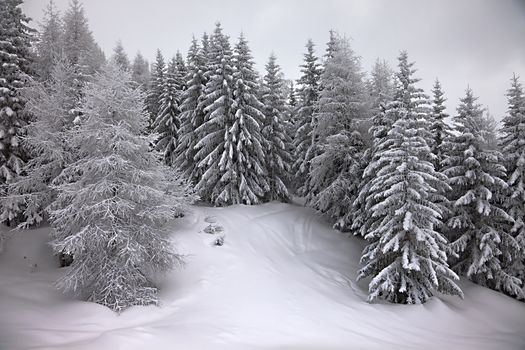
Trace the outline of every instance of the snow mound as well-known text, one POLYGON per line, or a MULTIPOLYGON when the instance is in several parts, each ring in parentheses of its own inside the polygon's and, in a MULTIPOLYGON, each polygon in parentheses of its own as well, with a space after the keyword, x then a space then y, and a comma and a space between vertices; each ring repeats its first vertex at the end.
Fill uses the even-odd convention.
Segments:
POLYGON ((186 268, 172 272, 162 280, 162 307, 133 307, 119 316, 99 305, 77 301, 55 290, 53 282, 61 272, 47 245, 49 229, 44 228, 20 232, 7 242, 7 251, 0 256, 0 349, 16 350, 33 348, 75 350, 162 349, 326 349, 525 349, 525 304, 467 281, 461 281, 466 300, 455 297, 437 296, 424 305, 408 306, 366 302, 367 281, 357 284, 355 279, 364 242, 357 238, 350 238, 332 229, 329 223, 309 208, 286 204, 271 203, 258 206, 236 206, 225 208, 193 207, 193 213, 173 223, 173 238, 179 252, 186 255, 186 268), (211 243, 220 235, 202 232, 211 222, 223 228, 224 244, 219 247, 211 243))

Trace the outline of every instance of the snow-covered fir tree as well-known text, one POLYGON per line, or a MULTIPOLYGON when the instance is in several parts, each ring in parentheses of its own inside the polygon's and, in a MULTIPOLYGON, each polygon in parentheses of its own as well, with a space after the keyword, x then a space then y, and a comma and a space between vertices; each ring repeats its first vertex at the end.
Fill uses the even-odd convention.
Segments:
POLYGON ((507 231, 512 219, 500 205, 506 186, 504 179, 506 175, 504 166, 498 162, 502 157, 498 150, 486 149, 482 119, 483 111, 469 87, 461 100, 453 119, 455 133, 449 137, 445 146, 449 154, 444 161, 444 173, 448 178, 451 189, 448 196, 451 202, 451 212, 447 221, 448 229, 447 233, 451 242, 451 247, 458 256, 452 259, 452 264, 456 272, 463 274, 476 283, 522 298, 521 280, 511 274, 502 266, 502 262, 511 262, 519 253, 519 247, 514 237, 507 231))
POLYGON ((146 99, 146 106, 149 116, 149 127, 152 131, 156 119, 159 114, 160 108, 160 99, 162 94, 164 90, 165 82, 166 64, 163 56, 160 50, 157 50, 155 62, 152 67, 150 84, 146 99))
POLYGON ((207 81, 204 91, 204 97, 201 105, 205 114, 203 123, 195 131, 198 135, 202 135, 194 147, 196 153, 194 158, 197 162, 197 168, 202 175, 196 185, 196 189, 202 199, 216 205, 224 204, 218 201, 219 194, 223 192, 225 169, 219 165, 226 147, 227 137, 231 136, 228 132, 232 126, 235 118, 233 107, 233 77, 232 52, 228 36, 223 33, 221 26, 218 22, 209 43, 207 62, 208 61, 205 77, 207 81))
POLYGON ((74 293, 83 299, 105 305, 118 312, 132 305, 158 304, 158 290, 152 278, 153 274, 171 269, 180 256, 173 252, 166 225, 175 215, 180 213, 192 197, 188 185, 174 174, 169 177, 157 162, 155 155, 150 151, 146 137, 142 136, 147 120, 142 103, 143 97, 139 89, 133 86, 130 73, 120 69, 113 63, 109 63, 84 90, 85 102, 83 109, 83 117, 78 129, 69 132, 68 139, 69 146, 78 150, 80 158, 67 166, 61 176, 67 178, 75 174, 71 180, 57 185, 58 196, 51 212, 51 222, 54 229, 52 245, 55 251, 71 254, 74 259, 70 267, 60 279, 58 286, 65 291, 74 293))
POLYGON ((71 63, 77 66, 78 74, 91 75, 98 71, 105 62, 105 56, 103 52, 95 41, 88 25, 88 22, 81 4, 78 0, 72 0, 69 7, 66 11, 63 18, 63 29, 64 27, 63 44, 64 54, 71 63))
POLYGON ((40 26, 38 40, 35 46, 37 55, 36 56, 35 69, 40 79, 45 80, 51 76, 55 62, 63 56, 63 44, 62 40, 63 36, 63 25, 62 20, 53 0, 50 0, 44 12, 44 16, 40 26))
POLYGON ((156 149, 163 154, 163 159, 166 165, 173 165, 175 156, 175 149, 177 148, 181 123, 180 119, 181 109, 180 109, 182 90, 182 82, 178 72, 177 62, 174 57, 168 64, 165 76, 163 90, 159 102, 159 112, 153 124, 153 131, 157 134, 156 149))
POLYGON ((147 91, 149 87, 149 81, 150 77, 149 64, 148 62, 140 52, 137 53, 135 57, 131 66, 132 76, 132 80, 145 91, 147 91))
POLYGON ((262 101, 264 105, 265 120, 263 126, 262 132, 266 142, 265 155, 266 153, 266 168, 268 173, 269 191, 267 197, 268 200, 275 200, 288 201, 290 196, 288 188, 291 177, 291 165, 292 161, 291 152, 292 148, 291 143, 291 139, 287 133, 285 125, 285 119, 287 111, 283 89, 283 82, 280 67, 277 63, 275 55, 272 54, 266 66, 266 73, 263 79, 263 90, 262 101))
POLYGON ((203 102, 205 97, 204 91, 207 81, 205 76, 207 60, 207 36, 202 41, 202 46, 199 46, 198 42, 194 37, 188 53, 188 74, 186 78, 186 89, 183 93, 183 97, 181 105, 181 125, 179 143, 175 153, 177 156, 176 162, 185 176, 194 183, 197 183, 202 175, 201 168, 196 166, 199 161, 196 157, 196 145, 199 140, 201 135, 196 132, 203 123, 205 115, 203 102))
POLYGON ((113 54, 111 58, 121 69, 126 70, 130 69, 130 62, 127 54, 125 51, 121 40, 118 40, 113 51, 113 54))
POLYGON ((385 107, 387 103, 392 100, 394 93, 394 81, 393 83, 394 74, 388 62, 384 60, 377 59, 372 68, 371 75, 371 79, 367 82, 370 99, 371 115, 375 116, 381 113, 381 107, 385 107))
POLYGON ((265 117, 262 111, 264 106, 258 99, 258 77, 254 69, 254 64, 248 44, 242 33, 235 47, 232 58, 232 84, 233 82, 231 113, 224 130, 224 141, 217 165, 220 177, 213 190, 212 199, 215 205, 236 204, 256 204, 262 201, 269 189, 265 165, 265 155, 264 150, 267 145, 261 131, 265 117))
POLYGON ((20 216, 21 226, 26 227, 41 223, 47 216, 47 209, 55 198, 55 192, 51 186, 53 181, 74 158, 75 150, 68 148, 64 133, 73 127, 73 121, 77 114, 78 98, 75 68, 65 60, 56 61, 50 78, 45 82, 34 82, 24 90, 24 96, 28 101, 26 109, 32 116, 32 122, 25 127, 26 136, 23 140, 23 145, 31 158, 23 168, 23 175, 18 177, 9 185, 7 196, 1 199, 2 203, 8 202, 16 203, 11 207, 19 209, 11 214, 20 216))
POLYGON ((181 53, 178 50, 174 58, 175 66, 175 77, 178 84, 178 88, 181 92, 187 89, 187 83, 186 79, 188 74, 188 69, 184 60, 181 53))
MULTIPOLYGON (((31 49, 32 31, 28 26, 29 19, 22 12, 20 7, 22 0, 5 0, 0 3, 0 197, 5 197, 7 189, 7 185, 16 180, 17 176, 21 174, 27 158, 27 153, 22 144, 23 128, 29 120, 29 115, 24 109, 26 100, 22 94, 22 90, 27 84, 31 61, 31 49)), ((19 212, 18 202, 3 200, 0 209, 0 221, 9 223, 14 220, 19 212)))
POLYGON ((318 109, 315 114, 316 123, 313 132, 316 142, 311 146, 316 148, 315 155, 311 161, 308 185, 307 203, 321 211, 326 213, 338 221, 336 225, 341 228, 346 225, 344 217, 349 213, 353 212, 352 205, 357 194, 357 187, 360 177, 359 167, 361 154, 364 149, 364 145, 361 134, 357 129, 358 122, 366 116, 366 103, 363 76, 359 60, 351 48, 347 40, 342 38, 336 38, 331 56, 326 61, 320 82, 323 87, 319 95, 318 109))
POLYGON ((365 169, 374 158, 376 153, 380 150, 384 148, 383 143, 388 132, 392 127, 394 120, 392 120, 392 114, 386 115, 386 107, 392 100, 394 96, 394 77, 393 72, 387 62, 377 59, 373 67, 370 80, 367 81, 367 88, 370 98, 369 102, 371 118, 367 121, 362 123, 361 132, 366 142, 369 146, 363 153, 361 160, 360 173, 361 179, 358 185, 358 195, 353 204, 353 211, 348 213, 342 220, 343 227, 350 226, 350 229, 354 235, 363 236, 370 231, 370 226, 375 221, 369 214, 372 201, 368 199, 372 180, 375 175, 373 171, 366 172, 365 169), (370 125, 368 130, 362 130, 367 124, 370 125))
POLYGON ((507 212, 514 220, 511 233, 515 238, 520 250, 520 256, 513 260, 510 268, 525 284, 525 97, 522 86, 517 76, 513 75, 511 82, 511 88, 507 91, 508 103, 508 108, 507 115, 502 119, 503 127, 501 130, 502 136, 500 141, 502 152, 504 156, 504 162, 507 172, 507 183, 509 187, 507 193, 505 204, 505 208, 507 212))
POLYGON ((294 114, 294 123, 296 127, 295 134, 293 139, 294 147, 294 157, 295 161, 293 167, 295 175, 296 191, 298 194, 303 196, 307 194, 306 182, 310 167, 310 162, 313 156, 310 152, 312 150, 313 138, 313 115, 316 109, 320 86, 320 77, 322 70, 314 51, 314 43, 309 39, 306 45, 307 52, 304 55, 304 62, 301 66, 301 71, 302 75, 297 82, 299 86, 298 91, 300 98, 298 105, 297 110, 294 114))
POLYGON ((431 148, 431 152, 436 156, 433 162, 436 170, 441 170, 443 166, 443 161, 445 157, 447 157, 445 148, 444 150, 445 140, 450 136, 450 128, 445 119, 449 117, 445 110, 446 108, 444 104, 446 99, 442 90, 440 82, 436 79, 432 92, 433 93, 432 108, 432 112, 430 115, 430 130, 433 136, 429 145, 431 148))
POLYGON ((369 214, 378 222, 364 237, 370 242, 364 249, 361 261, 365 266, 359 271, 358 279, 372 276, 369 286, 369 301, 380 297, 391 302, 409 304, 426 302, 436 291, 448 294, 463 296, 462 292, 455 282, 459 277, 447 266, 447 239, 434 229, 440 224, 443 207, 434 201, 433 193, 447 187, 446 178, 434 169, 433 164, 427 160, 430 149, 427 142, 429 132, 427 98, 421 89, 416 87, 418 79, 414 78, 413 63, 408 63, 407 52, 402 52, 399 58, 399 84, 396 88, 394 101, 389 104, 385 113, 395 120, 384 141, 386 147, 377 150, 373 161, 366 169, 375 173, 371 186, 375 200, 369 214))
POLYGON ((333 58, 335 53, 338 49, 340 38, 337 33, 333 30, 331 29, 329 32, 329 40, 326 45, 326 51, 324 56, 325 62, 333 58))

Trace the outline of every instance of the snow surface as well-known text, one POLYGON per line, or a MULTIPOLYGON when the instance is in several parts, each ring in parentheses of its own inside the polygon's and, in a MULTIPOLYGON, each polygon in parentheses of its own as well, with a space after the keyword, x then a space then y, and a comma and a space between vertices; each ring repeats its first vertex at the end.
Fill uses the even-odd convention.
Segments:
POLYGON ((424 305, 413 306, 366 302, 367 281, 355 283, 363 241, 354 237, 349 238, 331 228, 330 224, 310 209, 295 205, 272 203, 258 206, 236 206, 225 208, 192 207, 194 212, 173 224, 174 238, 180 253, 187 254, 187 266, 181 270, 175 270, 162 280, 162 307, 134 307, 118 315, 100 305, 76 301, 53 288, 53 282, 61 272, 47 245, 49 227, 20 232, 7 242, 6 252, 0 255, 0 349, 132 350, 137 349, 287 349, 448 349, 525 349, 525 304, 467 281, 460 282, 466 298, 437 296, 424 305), (213 235, 202 231, 213 221, 224 228, 223 232, 213 235), (224 246, 211 245, 220 234, 225 236, 224 246))

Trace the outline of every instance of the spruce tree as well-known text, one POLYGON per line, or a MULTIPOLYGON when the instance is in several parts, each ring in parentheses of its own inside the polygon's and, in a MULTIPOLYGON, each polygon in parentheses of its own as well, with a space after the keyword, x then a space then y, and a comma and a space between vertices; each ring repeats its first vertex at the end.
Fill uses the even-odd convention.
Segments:
POLYGON ((301 71, 302 75, 298 81, 299 87, 300 100, 297 110, 294 114, 295 123, 296 127, 294 139, 294 156, 295 162, 293 166, 295 175, 296 189, 297 193, 303 196, 307 194, 306 180, 310 170, 310 164, 313 154, 310 153, 313 142, 313 115, 315 112, 319 94, 321 67, 314 52, 314 43, 309 39, 306 45, 307 52, 304 55, 304 62, 301 66, 301 71))
POLYGON ((515 274, 525 283, 525 98, 522 86, 517 76, 513 75, 511 82, 511 88, 507 91, 508 103, 508 108, 507 115, 502 119, 503 127, 501 130, 502 136, 500 142, 502 151, 504 155, 504 163, 507 170, 507 175, 506 180, 509 187, 506 198, 505 204, 505 208, 508 214, 514 219, 514 223, 511 229, 511 233, 519 246, 520 256, 516 257, 512 263, 510 269, 515 274))
POLYGON ((263 137, 261 131, 264 122, 263 105, 258 99, 258 92, 257 75, 253 68, 254 64, 248 44, 242 33, 235 48, 233 58, 233 91, 232 118, 225 129, 223 150, 218 163, 221 179, 213 190, 217 195, 213 202, 217 205, 234 204, 256 204, 262 202, 269 189, 267 177, 264 151, 267 146, 266 141, 263 137))
POLYGON ((433 92, 432 111, 430 118, 430 130, 432 134, 432 140, 429 145, 431 149, 432 154, 435 155, 434 164, 436 170, 441 170, 443 166, 443 160, 447 157, 445 148, 444 150, 445 141, 450 134, 450 128, 444 120, 449 116, 445 111, 446 108, 444 104, 446 100, 443 93, 440 82, 436 79, 432 92, 433 92))
MULTIPOLYGON (((29 19, 22 12, 20 6, 22 0, 5 0, 0 3, 0 197, 5 197, 7 189, 7 185, 13 182, 22 173, 27 157, 27 153, 21 141, 24 131, 24 126, 29 122, 29 114, 23 109, 27 101, 21 93, 28 82, 28 73, 30 73, 32 31, 28 26, 29 19)), ((10 222, 15 219, 20 210, 17 201, 4 201, 0 210, 0 220, 10 222)))
POLYGON ((523 298, 520 280, 504 269, 501 262, 512 261, 518 254, 518 245, 514 237, 507 232, 508 226, 513 220, 500 205, 501 197, 506 188, 504 166, 498 162, 503 157, 497 150, 487 149, 485 141, 482 119, 483 111, 469 88, 457 109, 457 115, 453 116, 455 134, 450 136, 446 144, 448 155, 444 161, 444 172, 452 189, 448 196, 451 202, 451 212, 447 222, 449 238, 452 242, 451 247, 457 255, 452 261, 454 269, 476 283, 523 298))
MULTIPOLYGON (((55 192, 52 187, 53 183, 60 174, 66 165, 74 159, 75 149, 68 149, 65 133, 73 127, 78 103, 77 85, 75 79, 76 74, 73 66, 65 60, 60 60, 55 62, 50 78, 45 82, 34 82, 24 90, 24 96, 29 100, 25 108, 32 116, 32 122, 25 127, 26 136, 22 144, 27 151, 31 159, 26 163, 23 169, 23 175, 16 178, 16 180, 9 184, 7 196, 1 198, 1 204, 19 209, 12 214, 21 216, 21 227, 32 226, 41 222, 48 217, 47 212, 48 206, 55 200, 55 192)), ((10 217, 1 217, 2 221, 10 217)))
POLYGON ((205 114, 203 123, 194 131, 201 137, 195 145, 196 154, 194 158, 197 162, 197 168, 202 175, 196 185, 196 189, 203 200, 218 205, 223 204, 218 201, 219 194, 223 192, 223 187, 226 181, 222 179, 226 169, 219 164, 226 147, 227 137, 232 137, 228 132, 232 126, 235 117, 233 107, 233 77, 232 52, 228 36, 224 35, 218 22, 209 43, 207 69, 205 73, 206 83, 203 99, 201 105, 205 114))
POLYGON ((114 49, 113 52, 112 58, 117 65, 122 69, 125 70, 129 70, 130 68, 130 62, 127 54, 125 51, 122 43, 121 40, 118 40, 114 49))
POLYGON ((156 56, 156 60, 152 67, 150 84, 146 99, 146 108, 148 112, 149 116, 149 127, 151 131, 154 127, 154 124, 160 110, 160 102, 161 96, 164 90, 165 80, 166 66, 164 58, 160 50, 157 50, 156 56))
POLYGON ((55 62, 63 56, 63 24, 58 10, 57 10, 53 0, 50 0, 44 12, 44 17, 40 26, 38 41, 35 46, 37 55, 35 65, 37 74, 41 80, 47 80, 51 75, 55 62))
POLYGON ((176 162, 185 176, 194 183, 199 182, 202 173, 196 165, 200 159, 196 159, 196 151, 195 147, 201 135, 195 131, 203 124, 205 115, 203 102, 205 97, 204 91, 207 81, 205 76, 207 60, 206 57, 208 53, 204 50, 207 45, 207 38, 203 38, 202 46, 200 46, 194 37, 188 53, 188 74, 186 78, 187 88, 183 93, 183 97, 181 107, 181 129, 179 143, 176 151, 177 157, 176 162))
POLYGON ((359 60, 352 50, 347 40, 338 38, 334 46, 331 58, 327 59, 320 81, 323 88, 319 95, 318 110, 315 114, 316 123, 313 132, 316 142, 311 146, 317 148, 316 153, 311 162, 308 187, 307 203, 337 220, 337 227, 348 226, 342 219, 348 213, 353 211, 352 205, 357 195, 357 185, 359 181, 359 172, 360 158, 364 148, 363 139, 357 127, 359 122, 366 116, 366 103, 362 72, 359 60))
POLYGON ((69 7, 64 14, 63 23, 64 29, 63 44, 64 54, 71 63, 77 67, 78 74, 91 75, 98 71, 105 61, 105 57, 103 52, 95 41, 88 25, 88 22, 81 4, 78 0, 72 0, 69 7))
POLYGON ((266 166, 268 173, 269 191, 267 197, 268 200, 275 200, 288 201, 290 196, 288 189, 291 176, 291 140, 286 131, 285 126, 286 106, 283 94, 283 83, 280 67, 276 62, 276 57, 272 53, 266 66, 266 74, 263 79, 263 92, 262 101, 264 105, 265 120, 262 132, 267 144, 265 151, 266 157, 266 166))
POLYGON ((76 293, 80 298, 107 306, 118 312, 132 305, 158 304, 158 289, 153 280, 153 274, 171 269, 180 256, 173 252, 166 225, 181 211, 192 197, 186 184, 178 179, 176 173, 170 176, 170 181, 150 150, 146 138, 141 136, 147 120, 142 103, 143 97, 140 91, 133 86, 129 72, 123 71, 111 62, 84 90, 85 101, 82 120, 77 131, 69 132, 68 145, 79 150, 79 158, 64 169, 64 176, 77 174, 72 180, 56 186, 58 196, 51 212, 51 222, 54 229, 52 245, 55 251, 71 254, 74 258, 70 267, 59 280, 58 286, 65 291, 76 293))
POLYGON ((132 80, 145 91, 147 91, 149 87, 150 74, 149 69, 149 64, 147 60, 143 56, 140 52, 137 52, 132 64, 131 68, 132 74, 132 80))
POLYGON ((354 235, 363 236, 371 230, 371 226, 376 222, 369 214, 373 201, 374 200, 368 199, 371 192, 371 182, 375 174, 373 169, 369 167, 367 172, 366 168, 371 162, 377 160, 376 153, 384 149, 384 142, 388 132, 392 127, 396 115, 391 113, 387 114, 387 106, 392 100, 394 96, 394 76, 390 67, 386 61, 382 61, 378 59, 375 63, 372 70, 371 77, 367 85, 370 98, 370 110, 371 118, 367 123, 362 124, 370 124, 368 132, 362 132, 363 137, 365 135, 372 140, 368 141, 369 147, 362 154, 359 174, 361 178, 358 184, 358 195, 353 204, 353 211, 348 213, 342 220, 343 228, 350 225, 350 229, 354 235))
POLYGON ((428 144, 427 98, 415 84, 418 80, 413 77, 413 63, 408 63, 407 52, 402 52, 399 58, 399 72, 397 76, 400 82, 396 89, 394 101, 389 104, 385 113, 395 120, 384 141, 385 147, 377 150, 373 161, 366 170, 374 169, 375 175, 370 186, 374 193, 367 198, 374 199, 370 214, 377 222, 365 236, 369 243, 364 250, 361 260, 364 266, 359 272, 358 280, 369 276, 373 277, 369 285, 369 301, 379 297, 395 303, 424 303, 436 292, 464 296, 454 281, 460 278, 448 267, 446 254, 447 240, 434 228, 440 224, 443 207, 434 201, 433 194, 442 188, 447 187, 444 176, 437 172, 427 158, 430 151, 428 144))
POLYGON ((174 57, 169 63, 165 76, 163 90, 160 96, 159 103, 159 112, 153 124, 153 130, 158 136, 156 143, 156 147, 163 155, 163 159, 166 165, 173 165, 175 157, 175 150, 178 144, 179 132, 181 124, 180 120, 181 88, 182 83, 178 73, 177 61, 174 57))
POLYGON ((176 80, 178 84, 178 88, 180 92, 181 92, 187 89, 187 83, 186 79, 188 74, 188 68, 187 68, 181 53, 177 50, 175 57, 175 68, 176 80))

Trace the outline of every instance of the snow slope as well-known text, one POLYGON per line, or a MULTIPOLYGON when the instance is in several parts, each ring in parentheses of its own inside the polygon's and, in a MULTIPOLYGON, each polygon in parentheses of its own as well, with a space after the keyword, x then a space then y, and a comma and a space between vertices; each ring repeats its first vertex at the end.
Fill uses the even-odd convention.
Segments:
POLYGON ((259 206, 237 206, 225 208, 194 207, 193 213, 175 223, 173 229, 179 252, 187 254, 187 264, 183 270, 175 270, 163 279, 162 307, 134 307, 118 315, 99 305, 77 301, 56 291, 52 284, 60 272, 45 243, 49 229, 42 228, 19 233, 7 243, 7 251, 0 256, 0 350, 32 349, 96 350, 137 349, 288 349, 475 349, 525 349, 525 304, 465 281, 461 283, 466 299, 439 296, 424 305, 410 306, 366 302, 366 282, 354 283, 363 242, 355 237, 349 238, 331 229, 330 224, 312 210, 294 205, 272 203, 259 206), (225 244, 220 247, 211 245, 215 236, 202 232, 210 215, 224 228, 225 244))

